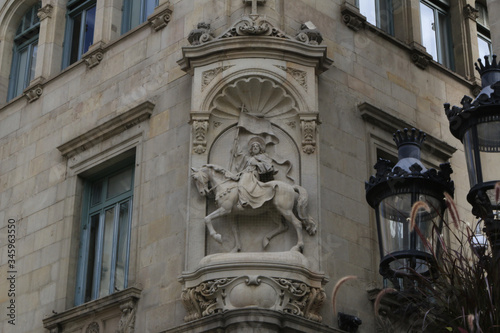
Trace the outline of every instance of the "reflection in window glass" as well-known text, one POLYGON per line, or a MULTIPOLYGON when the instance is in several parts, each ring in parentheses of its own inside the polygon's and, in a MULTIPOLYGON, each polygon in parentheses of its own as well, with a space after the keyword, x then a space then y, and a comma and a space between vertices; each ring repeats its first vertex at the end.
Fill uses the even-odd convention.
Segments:
POLYGON ((154 10, 158 5, 158 0, 124 0, 123 12, 122 23, 122 34, 127 32, 137 26, 146 21, 148 16, 152 14, 154 10))
POLYGON ((360 13, 366 17, 368 22, 374 25, 383 30, 387 33, 393 35, 393 11, 392 0, 358 0, 357 3, 360 13))
MULTIPOLYGON (((447 9, 442 7, 437 6, 434 2, 426 1, 421 1, 420 6, 421 30, 423 47, 426 47, 427 52, 432 55, 434 60, 453 70, 453 64, 451 50, 451 35, 449 25, 449 19, 447 9)), ((441 4, 441 0, 437 3, 441 4)))
POLYGON ((89 47, 93 44, 93 39, 95 27, 95 23, 96 5, 95 0, 88 0, 86 1, 72 1, 68 7, 67 22, 63 63, 63 67, 66 67, 79 60, 84 53, 88 51, 89 47))
POLYGON ((77 284, 75 301, 76 305, 109 295, 117 291, 127 288, 131 218, 132 197, 133 193, 133 167, 129 167, 117 172, 108 173, 107 175, 86 184, 85 201, 82 220, 84 224, 82 228, 77 284))

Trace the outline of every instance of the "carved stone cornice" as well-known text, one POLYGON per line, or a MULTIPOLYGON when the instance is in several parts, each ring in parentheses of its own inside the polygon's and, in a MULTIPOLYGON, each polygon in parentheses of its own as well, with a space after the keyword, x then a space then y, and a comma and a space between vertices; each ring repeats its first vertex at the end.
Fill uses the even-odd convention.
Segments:
POLYGON ((37 15, 40 21, 41 21, 47 18, 51 18, 54 6, 51 0, 51 2, 45 4, 44 6, 39 9, 37 15))
POLYGON ((29 104, 39 99, 43 93, 43 88, 45 80, 43 77, 39 77, 31 82, 30 86, 29 86, 25 89, 23 93, 26 98, 27 98, 29 104))
POLYGON ((464 6, 463 13, 465 18, 474 21, 475 23, 478 17, 478 10, 469 4, 468 4, 464 6))
POLYGON ((316 68, 318 74, 327 70, 333 62, 331 59, 326 56, 326 46, 305 44, 294 40, 269 36, 237 36, 237 37, 217 39, 210 42, 194 46, 187 46, 182 48, 183 57, 178 62, 182 70, 189 72, 196 67, 207 65, 219 61, 246 58, 263 58, 289 61, 316 68))
POLYGON ((158 31, 166 27, 171 20, 172 12, 173 12, 171 8, 170 7, 170 3, 169 1, 155 8, 154 12, 150 15, 147 19, 151 26, 155 31, 158 31))
POLYGON ((105 49, 105 43, 101 42, 96 42, 98 43, 93 44, 89 49, 82 57, 87 65, 88 68, 90 69, 98 65, 102 60, 104 55, 105 49))
MULTIPOLYGON (((369 103, 365 102, 358 105, 358 109, 363 120, 372 125, 374 125, 388 133, 395 133, 398 129, 415 127, 415 126, 392 115, 395 113, 390 110, 385 111, 369 103)), ((426 140, 423 144, 423 151, 430 151, 441 161, 450 159, 457 149, 445 142, 427 133, 426 140)))
POLYGON ((422 69, 426 69, 432 59, 432 56, 428 53, 426 51, 425 47, 424 47, 418 43, 414 42, 412 42, 410 46, 411 50, 410 51, 410 57, 413 63, 418 67, 422 69))
POLYGON ((359 31, 363 26, 366 21, 366 17, 360 13, 358 8, 351 4, 347 2, 342 4, 341 9, 342 21, 351 29, 355 31, 359 31))
POLYGON ((68 157, 74 156, 76 154, 80 151, 86 150, 98 143, 137 124, 149 118, 155 105, 152 101, 146 101, 125 112, 118 115, 112 119, 105 122, 99 125, 69 141, 57 147, 63 156, 68 157))

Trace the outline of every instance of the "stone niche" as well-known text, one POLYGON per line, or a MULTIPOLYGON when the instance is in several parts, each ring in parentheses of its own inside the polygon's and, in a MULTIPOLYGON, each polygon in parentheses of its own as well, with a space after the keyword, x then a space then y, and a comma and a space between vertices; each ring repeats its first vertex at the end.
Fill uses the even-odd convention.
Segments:
POLYGON ((321 231, 318 202, 318 154, 317 139, 318 109, 317 76, 331 65, 332 61, 326 57, 326 47, 321 45, 321 35, 310 23, 304 24, 294 37, 289 36, 254 12, 250 17, 244 17, 216 38, 207 23, 202 23, 188 36, 191 46, 182 47, 183 56, 179 63, 181 68, 192 75, 191 122, 191 177, 188 206, 186 266, 179 279, 183 286, 182 298, 186 311, 185 324, 167 332, 229 332, 244 329, 237 323, 247 323, 246 331, 275 332, 287 327, 293 332, 314 330, 329 332, 334 330, 321 324, 320 310, 325 298, 324 286, 328 279, 321 273, 319 235, 321 231), (228 215, 226 207, 235 193, 239 196, 228 215), (287 209, 295 198, 299 198, 295 210, 287 209), (205 216, 219 213, 207 225, 205 216))

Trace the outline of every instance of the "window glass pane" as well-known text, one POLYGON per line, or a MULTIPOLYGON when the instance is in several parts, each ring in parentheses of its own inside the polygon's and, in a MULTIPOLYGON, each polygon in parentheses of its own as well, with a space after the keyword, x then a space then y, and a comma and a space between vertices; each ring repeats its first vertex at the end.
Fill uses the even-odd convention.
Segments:
POLYGON ((115 273, 115 283, 114 290, 116 291, 123 290, 126 286, 126 282, 125 277, 127 270, 127 263, 128 245, 130 218, 129 214, 130 202, 128 201, 121 204, 120 206, 118 226, 118 243, 116 264, 115 273))
POLYGON ((25 77, 28 66, 28 54, 29 48, 25 48, 19 53, 18 58, 18 69, 17 73, 15 73, 17 76, 17 81, 15 89, 15 96, 19 95, 24 89, 25 87, 25 77))
POLYGON ((141 23, 141 0, 130 0, 130 20, 130 29, 131 29, 135 27, 141 23))
POLYGON ((437 61, 448 67, 451 67, 450 60, 449 37, 450 35, 448 29, 448 24, 447 17, 443 13, 439 12, 438 17, 439 22, 438 24, 439 34, 438 57, 437 61))
POLYGON ((143 21, 145 21, 146 20, 148 16, 152 14, 154 10, 157 5, 157 0, 144 0, 145 4, 145 15, 143 15, 143 21))
POLYGON ((90 225, 88 253, 85 292, 85 303, 93 299, 92 293, 94 286, 94 279, 95 257, 97 252, 98 240, 99 213, 90 217, 90 225))
POLYGON ((85 29, 84 36, 84 42, 82 54, 88 51, 89 47, 92 45, 93 41, 94 32, 95 24, 95 19, 96 7, 94 6, 86 11, 85 29))
POLYGON ((102 181, 99 181, 92 184, 91 193, 91 198, 90 202, 91 206, 93 206, 101 202, 102 186, 102 181))
POLYGON ((484 59, 484 56, 489 56, 490 58, 492 53, 491 50, 491 42, 481 36, 478 36, 478 40, 479 56, 482 59, 484 59))
POLYGON ((366 17, 368 22, 374 25, 377 25, 376 16, 376 11, 375 0, 359 0, 359 7, 360 13, 366 17))
POLYGON ((99 293, 99 297, 105 296, 109 294, 110 281, 111 275, 112 261, 113 239, 113 229, 114 221, 115 209, 114 207, 105 211, 104 224, 104 231, 102 249, 102 255, 101 272, 99 293))
POLYGON ((36 63, 37 53, 37 43, 33 44, 32 45, 32 50, 31 61, 30 65, 31 65, 29 78, 29 82, 27 82, 28 85, 30 81, 34 79, 36 63))
POLYGON ((428 6, 420 2, 420 8, 422 40, 422 45, 426 48, 427 52, 433 56, 434 60, 438 60, 437 46, 436 39, 436 27, 434 15, 434 10, 428 6))
POLYGON ((73 18, 73 27, 71 39, 70 61, 70 65, 71 64, 75 62, 80 58, 79 50, 80 40, 80 34, 82 22, 82 12, 74 17, 73 18))
POLYGON ((108 183, 107 197, 108 199, 120 194, 121 194, 130 190, 132 185, 132 175, 133 169, 128 169, 120 173, 109 178, 108 183))
POLYGON ((27 30, 31 25, 33 13, 33 11, 32 9, 28 11, 23 18, 23 31, 27 30))

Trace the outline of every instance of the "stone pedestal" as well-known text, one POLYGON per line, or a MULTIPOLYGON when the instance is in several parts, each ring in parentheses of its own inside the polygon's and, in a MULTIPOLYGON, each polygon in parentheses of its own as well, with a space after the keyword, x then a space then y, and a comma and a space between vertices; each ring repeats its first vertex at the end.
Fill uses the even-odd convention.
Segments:
POLYGON ((298 252, 290 251, 288 252, 260 253, 229 253, 209 255, 202 259, 195 271, 183 273, 180 279, 184 286, 182 297, 187 313, 185 317, 186 325, 173 331, 209 332, 217 327, 225 332, 247 331, 252 332, 258 327, 258 332, 276 332, 281 330, 285 324, 296 328, 296 332, 313 330, 326 331, 332 330, 320 324, 322 319, 319 312, 326 296, 323 287, 327 281, 324 274, 312 271, 308 259, 298 252))

